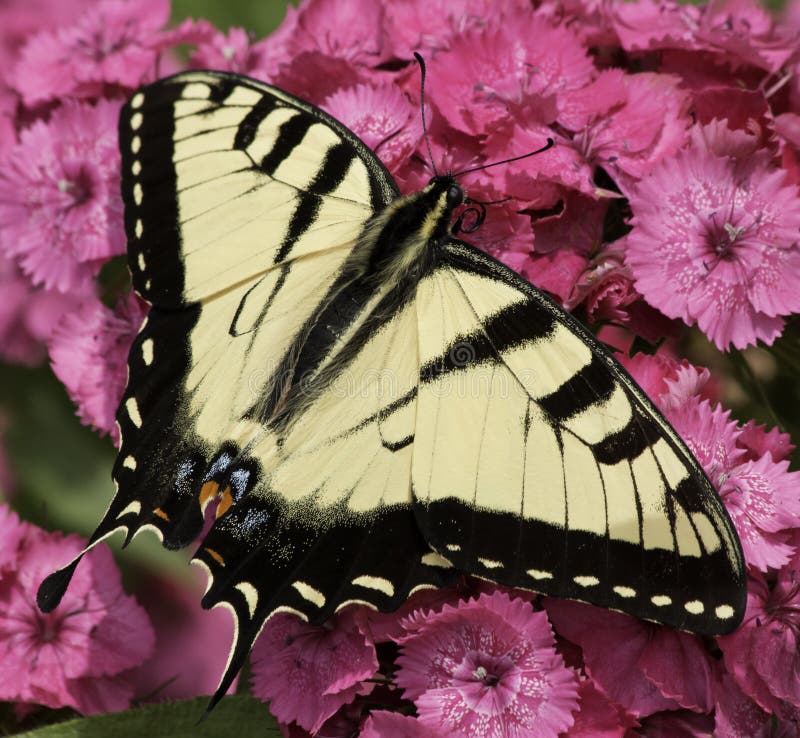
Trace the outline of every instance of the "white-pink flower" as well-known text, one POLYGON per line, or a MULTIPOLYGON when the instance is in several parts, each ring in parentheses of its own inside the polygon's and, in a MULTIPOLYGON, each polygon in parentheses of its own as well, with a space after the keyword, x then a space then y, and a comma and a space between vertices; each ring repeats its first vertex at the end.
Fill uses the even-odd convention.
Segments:
POLYGON ((460 738, 553 738, 572 725, 578 704, 576 677, 556 651, 551 628, 544 612, 534 612, 529 602, 496 592, 452 606, 446 604, 440 612, 418 612, 401 622, 407 633, 398 639, 403 648, 398 663, 397 683, 417 706, 420 721, 440 734, 460 738))
POLYGON ((39 120, 21 133, 19 142, 9 153, 0 172, 0 251, 15 259, 33 282, 61 292, 87 296, 93 293, 92 280, 108 257, 125 252, 125 241, 120 190, 120 160, 117 139, 118 102, 101 100, 94 106, 68 99, 46 122, 39 120))
POLYGON ((800 192, 786 183, 786 172, 774 166, 764 154, 739 161, 695 145, 660 163, 630 194, 634 229, 627 238, 627 261, 634 275, 637 288, 647 301, 666 315, 697 326, 722 350, 745 347, 759 339, 770 344, 783 332, 784 316, 800 312, 800 245, 800 192))

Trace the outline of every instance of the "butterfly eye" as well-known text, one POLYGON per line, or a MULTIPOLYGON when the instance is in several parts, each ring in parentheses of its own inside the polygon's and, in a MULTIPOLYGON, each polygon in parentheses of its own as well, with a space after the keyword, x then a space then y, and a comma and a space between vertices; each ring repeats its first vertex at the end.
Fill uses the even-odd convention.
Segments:
POLYGON ((447 195, 447 203, 450 208, 455 208, 463 202, 464 198, 463 190, 457 184, 453 184, 448 188, 447 195))

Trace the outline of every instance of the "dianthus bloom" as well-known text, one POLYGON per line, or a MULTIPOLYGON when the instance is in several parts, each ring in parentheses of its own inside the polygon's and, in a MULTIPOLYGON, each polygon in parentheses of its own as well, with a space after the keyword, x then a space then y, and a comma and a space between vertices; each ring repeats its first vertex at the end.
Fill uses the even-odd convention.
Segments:
POLYGON ((66 99, 63 106, 55 111, 47 122, 39 120, 21 133, 19 144, 11 150, 0 173, 0 251, 15 259, 33 282, 61 292, 87 295, 93 292, 92 280, 109 257, 124 252, 125 246, 121 199, 119 195, 120 161, 117 140, 118 102, 103 100, 93 106, 66 99))
POLYGON ((13 85, 28 106, 69 95, 92 97, 103 94, 106 85, 120 85, 130 88, 138 86, 148 74, 153 75, 158 52, 159 31, 168 19, 170 9, 168 0, 106 0, 95 4, 72 25, 34 35, 22 49, 20 59, 11 76, 13 85))
POLYGON ((401 165, 407 162, 422 136, 422 129, 419 120, 419 111, 395 85, 378 86, 361 84, 354 87, 340 90, 328 97, 323 106, 333 116, 344 123, 379 156, 390 171, 394 171, 401 165))
POLYGON ((347 704, 359 693, 369 692, 372 686, 363 684, 363 680, 373 676, 378 666, 374 646, 356 629, 351 615, 345 612, 323 626, 308 625, 292 614, 278 614, 267 623, 252 652, 253 694, 270 703, 271 712, 281 721, 294 722, 313 733, 343 705, 347 704))
POLYGON ((583 603, 547 598, 545 608, 558 634, 581 647, 586 672, 603 693, 633 716, 642 717, 659 711, 686 708, 698 711, 708 711, 712 704, 712 663, 701 642, 696 636, 643 621, 625 614, 606 610, 583 603))
POLYGON ((543 738, 557 735, 571 726, 577 706, 578 685, 574 674, 556 651, 553 635, 545 612, 534 612, 529 603, 499 591, 453 605, 445 605, 440 612, 418 612, 401 622, 407 633, 398 639, 402 646, 397 682, 417 707, 420 721, 440 734, 461 738, 543 738))
POLYGON ((758 572, 752 574, 748 588, 747 609, 743 623, 734 633, 720 638, 719 643, 725 657, 725 664, 742 691, 756 701, 762 708, 771 712, 781 712, 782 699, 795 706, 800 705, 800 555, 796 555, 780 572, 772 589, 758 572))
POLYGON ((0 659, 0 699, 34 703, 56 708, 68 706, 86 714, 124 709, 129 706, 134 693, 134 682, 125 672, 143 663, 153 650, 154 636, 146 611, 122 591, 119 574, 107 546, 97 546, 85 557, 60 605, 51 613, 41 613, 36 604, 36 591, 43 578, 52 572, 53 565, 66 562, 80 552, 84 544, 77 536, 62 537, 18 521, 15 515, 4 512, 0 517, 0 539, 6 542, 0 549, 0 659))
POLYGON ((127 356, 132 342, 142 323, 145 313, 145 304, 132 293, 119 301, 115 311, 106 307, 97 299, 86 300, 79 309, 65 316, 53 334, 50 344, 50 353, 53 371, 65 386, 76 405, 82 422, 111 435, 114 443, 118 443, 118 430, 115 423, 115 413, 127 379, 127 356))
POLYGON ((679 318, 690 325, 695 324, 722 350, 744 347, 760 339, 770 345, 784 328, 784 316, 800 311, 800 251, 797 234, 800 227, 800 198, 796 187, 787 185, 785 171, 774 167, 766 156, 758 155, 742 161, 718 155, 697 145, 661 162, 630 194, 634 228, 627 240, 627 257, 637 288, 648 302, 670 317, 679 318))

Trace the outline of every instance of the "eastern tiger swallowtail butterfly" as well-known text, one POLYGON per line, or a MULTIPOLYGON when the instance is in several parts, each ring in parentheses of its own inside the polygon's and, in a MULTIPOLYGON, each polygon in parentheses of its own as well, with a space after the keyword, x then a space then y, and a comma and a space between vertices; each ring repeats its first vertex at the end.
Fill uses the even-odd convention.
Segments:
MULTIPOLYGON (((267 618, 286 611, 317 624, 352 602, 391 612, 417 589, 442 585, 464 571, 495 582, 592 603, 704 635, 733 631, 744 615, 745 566, 736 533, 711 484, 684 444, 625 371, 583 326, 512 270, 451 234, 451 219, 464 194, 452 176, 435 176, 422 191, 403 197, 382 163, 351 131, 322 111, 274 87, 230 73, 191 71, 158 81, 136 93, 121 112, 122 181, 129 262, 134 288, 152 307, 129 353, 129 381, 117 415, 122 440, 113 475, 118 490, 88 547, 122 528, 129 539, 145 528, 155 531, 167 548, 184 547, 201 533, 206 505, 216 500, 216 520, 193 557, 210 573, 203 607, 228 606, 238 623, 234 643, 215 701, 226 691, 267 618)), ((58 605, 78 560, 43 581, 38 604, 46 612, 58 605)))

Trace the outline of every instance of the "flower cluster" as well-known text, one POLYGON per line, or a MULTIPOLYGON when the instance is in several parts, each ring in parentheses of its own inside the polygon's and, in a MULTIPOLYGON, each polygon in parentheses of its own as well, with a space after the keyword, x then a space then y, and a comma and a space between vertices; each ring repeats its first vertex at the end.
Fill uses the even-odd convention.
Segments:
POLYGON ((54 562, 65 563, 81 551, 85 543, 76 537, 48 533, 18 519, 6 506, 0 506, 0 696, 2 700, 58 707, 69 706, 85 714, 113 711, 129 707, 135 691, 135 671, 151 654, 154 644, 154 633, 145 610, 122 591, 119 573, 107 547, 98 547, 92 550, 76 573, 74 583, 60 605, 52 613, 42 614, 36 604, 36 591, 41 580, 51 572, 54 562))
MULTIPOLYGON (((781 341, 800 306, 800 3, 775 18, 753 0, 712 0, 703 6, 658 0, 612 3, 572 0, 303 0, 275 33, 261 40, 236 27, 224 33, 202 20, 167 28, 168 0, 38 0, 0 8, 0 359, 18 363, 49 362, 77 406, 81 421, 115 438, 114 411, 126 381, 125 356, 147 308, 119 279, 119 258, 125 248, 116 126, 119 108, 138 86, 185 67, 231 70, 265 80, 330 112, 367 142, 407 193, 423 186, 436 169, 456 171, 523 156, 554 140, 546 153, 475 171, 462 180, 472 199, 489 203, 486 224, 469 239, 596 325, 625 329, 624 347, 635 338, 664 345, 656 354, 619 357, 688 444, 719 491, 739 533, 750 574, 746 621, 736 633, 711 642, 587 605, 547 599, 466 579, 442 591, 417 593, 398 613, 383 615, 355 608, 316 628, 283 613, 268 623, 253 652, 253 693, 270 703, 286 735, 389 737, 567 736, 764 735, 776 725, 790 736, 800 714, 800 473, 789 471, 790 438, 779 430, 733 420, 717 377, 675 356, 691 325, 722 352, 781 341), (417 51, 427 60, 427 142, 423 133, 417 51)), ((131 672, 149 656, 154 637, 145 613, 124 594, 106 549, 91 552, 59 610, 39 616, 32 597, 40 577, 81 549, 78 540, 45 534, 0 508, 0 672, 25 671, 25 680, 0 678, 1 699, 94 712, 121 708, 156 684, 154 673, 171 680, 182 635, 164 639, 146 671, 131 672)), ((198 681, 164 693, 176 698, 214 689, 198 681)))

